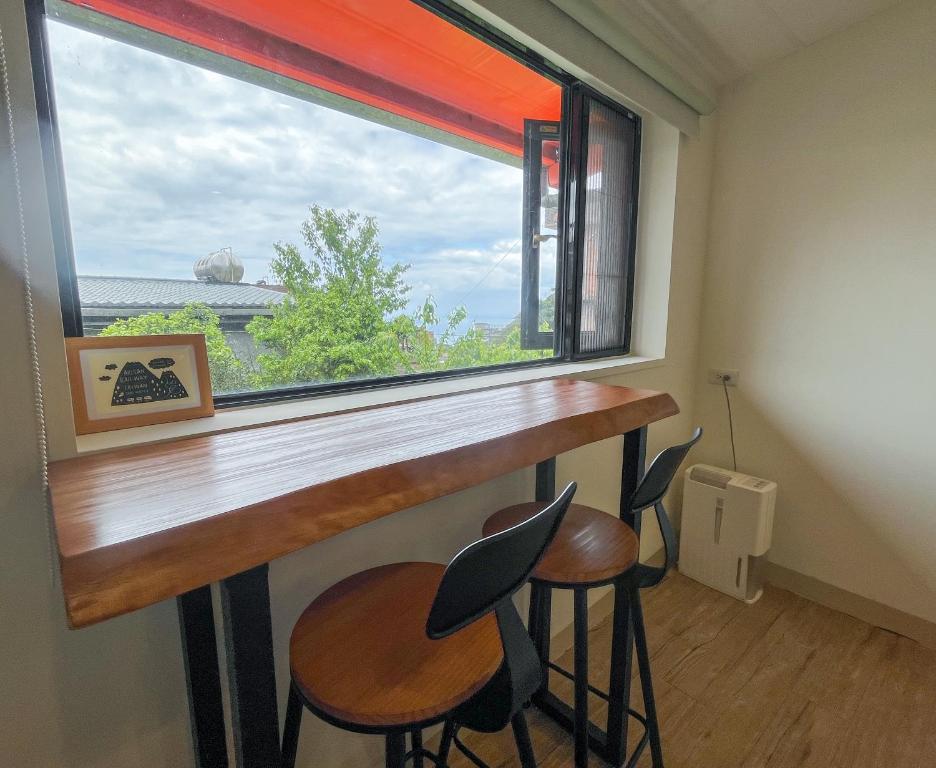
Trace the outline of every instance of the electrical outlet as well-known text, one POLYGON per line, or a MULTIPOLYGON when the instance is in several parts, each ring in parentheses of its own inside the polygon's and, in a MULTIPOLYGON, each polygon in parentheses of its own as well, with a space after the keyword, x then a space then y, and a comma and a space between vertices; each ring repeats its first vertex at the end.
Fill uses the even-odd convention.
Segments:
POLYGON ((738 386, 739 372, 737 369, 714 369, 709 369, 708 378, 709 383, 721 385, 723 381, 729 386, 738 386))

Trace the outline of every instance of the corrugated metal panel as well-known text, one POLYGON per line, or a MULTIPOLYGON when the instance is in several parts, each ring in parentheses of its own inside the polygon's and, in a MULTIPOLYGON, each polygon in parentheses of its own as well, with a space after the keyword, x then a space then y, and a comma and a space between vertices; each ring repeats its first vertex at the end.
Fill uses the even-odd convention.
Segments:
POLYGON ((191 303, 202 303, 212 307, 251 308, 261 308, 284 301, 285 294, 268 288, 247 284, 228 284, 186 280, 144 278, 78 276, 79 299, 82 307, 182 307, 191 303))

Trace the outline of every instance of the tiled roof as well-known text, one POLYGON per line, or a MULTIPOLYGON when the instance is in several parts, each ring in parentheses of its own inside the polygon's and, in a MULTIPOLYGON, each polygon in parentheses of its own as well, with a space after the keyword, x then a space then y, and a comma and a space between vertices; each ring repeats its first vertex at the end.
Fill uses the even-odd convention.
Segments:
POLYGON ((191 303, 202 303, 214 308, 261 308, 282 302, 286 294, 265 287, 248 284, 215 283, 191 280, 118 277, 77 276, 80 303, 83 308, 100 307, 119 307, 152 308, 182 307, 191 303))

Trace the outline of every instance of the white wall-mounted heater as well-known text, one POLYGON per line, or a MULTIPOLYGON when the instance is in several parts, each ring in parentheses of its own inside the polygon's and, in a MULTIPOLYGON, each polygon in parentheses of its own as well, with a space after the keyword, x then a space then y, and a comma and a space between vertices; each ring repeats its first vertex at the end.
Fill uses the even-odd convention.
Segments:
POLYGON ((679 571, 691 578, 741 600, 752 603, 760 598, 762 590, 757 564, 770 548, 777 489, 775 482, 707 465, 697 464, 686 469, 678 564, 679 571))

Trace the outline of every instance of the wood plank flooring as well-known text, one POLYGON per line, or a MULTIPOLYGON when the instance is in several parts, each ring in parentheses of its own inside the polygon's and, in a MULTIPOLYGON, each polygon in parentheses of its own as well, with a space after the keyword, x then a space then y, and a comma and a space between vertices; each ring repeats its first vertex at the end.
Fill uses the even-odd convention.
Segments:
MULTIPOLYGON (((674 572, 658 587, 645 593, 644 601, 666 768, 931 768, 936 766, 936 651, 784 591, 768 587, 759 603, 749 607, 674 572)), ((527 712, 540 768, 567 768, 573 765, 570 737, 533 708, 527 712)), ((512 768, 519 766, 509 730, 496 736, 463 732, 464 741, 493 767, 512 768)), ((590 635, 590 670, 593 683, 604 688, 609 673, 610 617, 592 628, 590 635)), ((550 687, 571 702, 571 683, 554 674, 550 687)), ((592 696, 590 716, 600 724, 606 715, 606 704, 592 696)), ((472 763, 453 752, 451 768, 468 768, 472 763)), ((638 680, 634 679, 634 708, 643 710, 638 680)), ((564 653, 558 663, 571 669, 571 652, 564 653)), ((648 749, 638 767, 651 768, 648 749)), ((632 747, 638 737, 636 725, 629 734, 632 747)), ((557 591, 553 600, 572 599, 557 591)), ((593 755, 591 765, 604 765, 593 755)))

